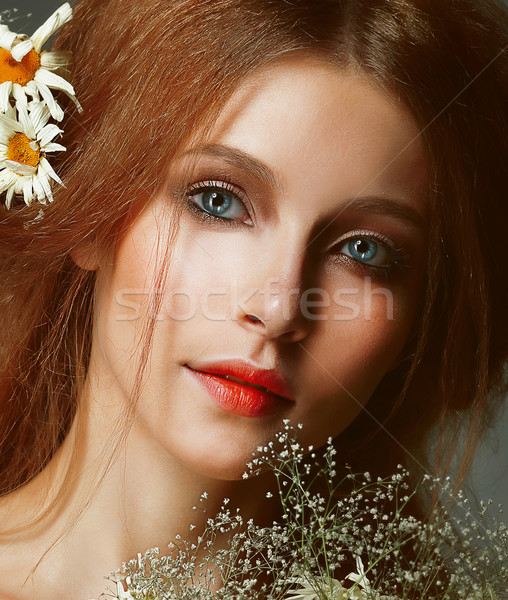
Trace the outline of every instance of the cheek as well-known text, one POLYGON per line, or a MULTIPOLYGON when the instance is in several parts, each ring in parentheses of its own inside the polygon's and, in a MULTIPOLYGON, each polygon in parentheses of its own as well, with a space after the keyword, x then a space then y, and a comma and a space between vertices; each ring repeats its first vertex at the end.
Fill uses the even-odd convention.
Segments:
POLYGON ((129 231, 119 242, 115 250, 114 256, 107 259, 99 267, 96 287, 94 337, 94 347, 102 349, 100 353, 115 376, 126 382, 126 388, 132 383, 136 369, 126 366, 136 364, 139 346, 142 341, 142 335, 153 311, 150 296, 154 280, 156 236, 142 214, 129 231))
POLYGON ((188 324, 195 318, 197 320, 224 321, 230 318, 231 306, 231 298, 237 282, 234 262, 239 258, 232 255, 230 246, 223 247, 216 237, 201 235, 198 241, 196 235, 179 235, 175 249, 174 258, 171 263, 164 301, 164 316, 176 322, 184 322, 188 324))
POLYGON ((331 347, 333 336, 336 348, 344 348, 345 369, 352 381, 364 381, 364 386, 372 392, 386 372, 395 366, 406 341, 413 320, 414 304, 411 293, 406 290, 396 290, 392 288, 375 286, 367 279, 355 302, 354 307, 350 309, 346 319, 341 320, 344 315, 340 308, 332 316, 332 320, 339 314, 339 320, 333 322, 328 340, 331 347))
POLYGON ((99 287, 103 322, 131 325, 123 327, 115 326, 117 337, 132 337, 132 330, 140 331, 148 320, 157 320, 164 329, 170 329, 182 322, 191 321, 199 312, 200 305, 215 286, 218 261, 208 248, 190 232, 184 232, 178 236, 173 246, 173 257, 168 266, 168 276, 165 282, 162 303, 154 302, 158 276, 164 264, 164 257, 166 252, 165 237, 160 230, 162 226, 157 217, 151 210, 146 210, 139 215, 130 230, 119 243, 116 249, 114 264, 103 270, 99 287))
POLYGON ((342 307, 333 306, 323 313, 324 319, 318 322, 310 336, 303 343, 309 358, 303 365, 301 381, 309 392, 305 411, 308 419, 318 422, 327 428, 330 436, 338 434, 352 421, 366 403, 387 372, 396 366, 407 339, 413 319, 414 305, 411 294, 405 292, 377 293, 374 284, 370 294, 358 293, 353 303, 349 297, 350 306, 346 310, 342 307))

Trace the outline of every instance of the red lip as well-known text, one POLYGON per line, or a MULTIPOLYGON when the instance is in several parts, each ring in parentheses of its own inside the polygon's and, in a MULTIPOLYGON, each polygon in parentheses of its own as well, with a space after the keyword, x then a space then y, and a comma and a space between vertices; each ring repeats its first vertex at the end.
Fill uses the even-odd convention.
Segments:
POLYGON ((219 406, 228 412, 250 417, 259 416, 269 413, 293 401, 290 389, 284 378, 275 369, 260 369, 245 361, 238 359, 232 359, 214 363, 194 363, 185 365, 213 397, 219 406), (226 378, 227 376, 234 377, 240 380, 239 382, 226 378), (261 386, 267 389, 261 389, 253 386, 261 386))
POLYGON ((290 389, 284 378, 275 369, 260 369, 245 361, 238 359, 232 359, 214 363, 193 363, 191 369, 222 376, 230 375, 242 380, 248 384, 253 384, 263 386, 273 393, 289 400, 293 400, 290 389))

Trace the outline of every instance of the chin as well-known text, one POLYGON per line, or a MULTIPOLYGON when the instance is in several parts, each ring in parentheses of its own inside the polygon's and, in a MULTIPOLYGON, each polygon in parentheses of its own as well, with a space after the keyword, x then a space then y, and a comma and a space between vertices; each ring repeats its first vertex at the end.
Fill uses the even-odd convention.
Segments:
POLYGON ((201 434, 198 445, 195 440, 180 438, 177 444, 171 444, 171 447, 165 446, 168 453, 178 460, 182 467, 195 474, 211 479, 229 481, 240 481, 248 470, 247 464, 253 459, 252 454, 260 443, 250 443, 244 438, 232 435, 224 438, 220 436, 210 437, 201 434))
POLYGON ((252 459, 252 455, 247 453, 244 455, 227 455, 217 454, 212 461, 210 454, 200 456, 186 457, 185 464, 187 468, 195 473, 211 479, 226 481, 240 481, 244 479, 244 475, 248 470, 247 464, 252 459))

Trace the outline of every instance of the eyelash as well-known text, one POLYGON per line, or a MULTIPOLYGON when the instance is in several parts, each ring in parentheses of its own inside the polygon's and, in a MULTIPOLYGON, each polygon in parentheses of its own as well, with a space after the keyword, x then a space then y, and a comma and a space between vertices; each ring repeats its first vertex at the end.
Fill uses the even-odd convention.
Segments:
POLYGON ((234 227, 249 226, 250 224, 238 220, 234 218, 222 217, 211 213, 199 207, 196 203, 191 200, 192 197, 200 193, 217 190, 221 192, 226 192, 238 202, 239 202, 250 219, 250 214, 241 198, 246 194, 231 182, 231 180, 225 178, 220 180, 209 180, 200 182, 190 185, 186 193, 186 198, 187 204, 190 209, 200 220, 209 222, 212 221, 219 225, 223 225, 229 227, 234 227))
MULTIPOLYGON (((358 230, 349 233, 333 245, 330 251, 334 260, 338 262, 347 262, 350 267, 361 275, 370 275, 376 278, 390 279, 408 267, 408 257, 402 248, 395 245, 390 240, 375 232, 369 232, 358 230), (368 240, 378 244, 389 254, 389 264, 383 265, 376 265, 363 262, 341 252, 333 254, 333 249, 342 247, 347 243, 356 240, 368 240)), ((250 220, 250 215, 242 199, 244 192, 232 183, 230 179, 225 178, 218 180, 207 180, 190 185, 186 193, 186 202, 190 211, 201 221, 227 227, 242 227, 251 225, 235 218, 225 217, 213 214, 198 206, 191 198, 200 193, 216 190, 227 193, 239 203, 250 220)))
POLYGON ((356 271, 361 275, 370 275, 376 278, 382 278, 387 280, 394 277, 409 267, 409 258, 403 248, 396 245, 384 236, 375 232, 358 230, 350 232, 346 236, 335 243, 329 251, 333 253, 333 248, 340 249, 347 243, 357 240, 366 240, 374 242, 382 247, 387 253, 389 257, 388 265, 378 265, 366 263, 356 259, 343 252, 337 252, 332 258, 338 262, 347 262, 356 271))

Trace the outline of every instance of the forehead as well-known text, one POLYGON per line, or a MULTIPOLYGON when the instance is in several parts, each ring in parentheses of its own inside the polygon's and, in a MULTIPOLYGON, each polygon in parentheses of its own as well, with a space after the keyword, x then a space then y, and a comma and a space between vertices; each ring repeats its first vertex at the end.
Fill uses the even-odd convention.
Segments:
POLYGON ((281 190, 291 193, 292 182, 297 182, 301 191, 303 177, 309 192, 319 188, 332 204, 337 201, 337 193, 350 197, 365 193, 410 196, 426 187, 426 172, 423 148, 418 125, 405 104, 396 96, 378 88, 360 71, 344 70, 312 57, 300 55, 282 59, 254 74, 238 89, 224 109, 211 133, 210 142, 234 148, 261 161, 268 166, 281 190))

